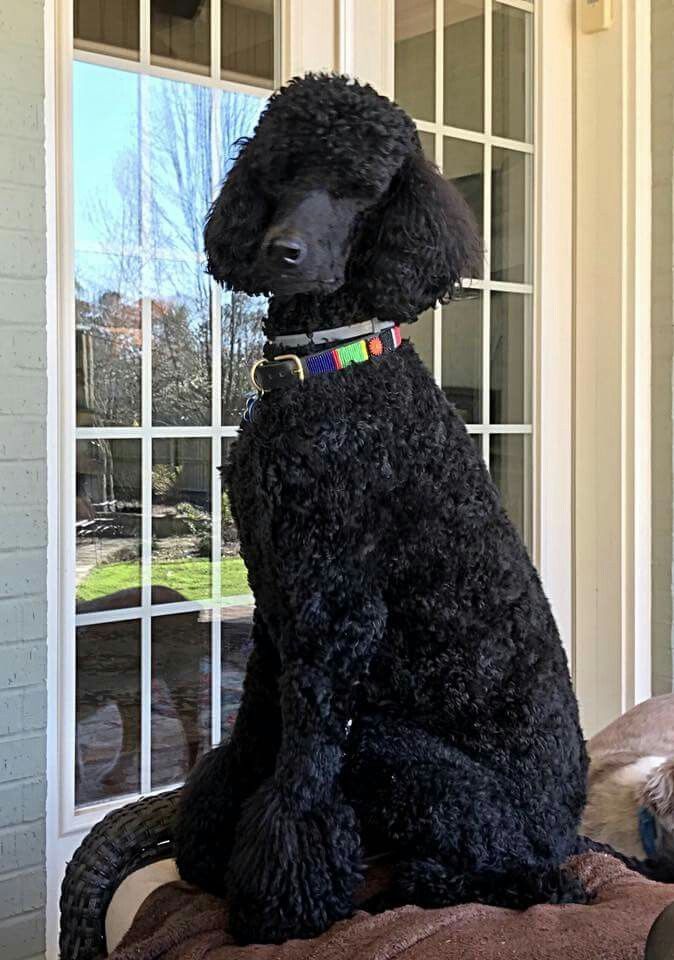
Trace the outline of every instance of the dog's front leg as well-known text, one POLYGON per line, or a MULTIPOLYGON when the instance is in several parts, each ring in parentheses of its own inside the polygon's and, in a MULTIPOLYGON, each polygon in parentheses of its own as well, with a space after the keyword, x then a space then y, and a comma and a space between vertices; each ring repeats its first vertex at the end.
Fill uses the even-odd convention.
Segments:
POLYGON ((288 639, 279 687, 283 731, 275 773, 244 806, 230 865, 230 929, 239 942, 281 942, 292 937, 313 937, 353 911, 353 892, 361 879, 360 843, 355 813, 342 797, 338 779, 341 772, 354 689, 366 670, 385 628, 385 607, 376 594, 345 586, 339 574, 326 570, 323 587, 309 592, 304 602, 293 611, 292 634, 288 639))

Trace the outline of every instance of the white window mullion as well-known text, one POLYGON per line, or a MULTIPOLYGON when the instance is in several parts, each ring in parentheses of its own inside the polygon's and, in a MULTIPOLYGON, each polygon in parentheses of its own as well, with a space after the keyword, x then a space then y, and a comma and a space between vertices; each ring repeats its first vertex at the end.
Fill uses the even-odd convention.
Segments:
POLYGON ((212 80, 217 81, 220 79, 221 71, 221 4, 220 0, 211 0, 210 15, 211 44, 210 45, 211 66, 210 75, 212 80))
MULTIPOLYGON (((211 294, 210 303, 212 339, 212 415, 213 435, 211 447, 212 523, 212 576, 213 608, 211 622, 211 742, 214 746, 220 741, 221 719, 221 583, 222 561, 221 554, 222 532, 222 483, 218 466, 221 462, 222 448, 221 422, 222 418, 222 358, 221 353, 222 341, 221 288, 211 278, 210 285, 211 294)), ((211 150, 212 194, 214 199, 219 186, 221 165, 220 148, 221 141, 220 116, 222 94, 220 90, 213 90, 211 106, 211 150)), ((218 43, 218 70, 220 56, 218 43)), ((211 1, 219 8, 219 2, 211 1)))
POLYGON ((139 65, 143 67, 151 65, 151 0, 139 0, 140 6, 139 17, 139 65))
MULTIPOLYGON (((444 108, 444 0, 435 0, 435 124, 418 124, 419 129, 425 127, 434 134, 434 158, 439 171, 443 168, 444 149, 443 130, 444 108)), ((436 304, 433 313, 433 375, 438 386, 442 386, 442 307, 436 304)))

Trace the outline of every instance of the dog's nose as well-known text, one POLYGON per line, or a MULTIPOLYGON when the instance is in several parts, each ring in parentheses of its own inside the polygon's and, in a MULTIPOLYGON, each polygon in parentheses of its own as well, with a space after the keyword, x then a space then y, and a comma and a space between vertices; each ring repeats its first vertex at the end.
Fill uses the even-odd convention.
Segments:
POLYGON ((297 267, 306 257, 307 249, 306 244, 299 237, 281 236, 273 237, 269 242, 267 249, 267 257, 277 266, 285 269, 297 267))

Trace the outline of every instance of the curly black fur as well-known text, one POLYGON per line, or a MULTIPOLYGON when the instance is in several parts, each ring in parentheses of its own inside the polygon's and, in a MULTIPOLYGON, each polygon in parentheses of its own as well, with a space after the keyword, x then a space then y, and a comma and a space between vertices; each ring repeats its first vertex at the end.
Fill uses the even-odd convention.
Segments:
MULTIPOLYGON (((430 907, 473 899, 510 906, 584 899, 585 893, 561 866, 577 845, 577 829, 585 798, 586 754, 564 652, 539 578, 464 425, 408 342, 395 352, 263 397, 234 445, 227 479, 256 604, 254 642, 241 709, 231 739, 202 760, 185 787, 177 841, 179 871, 185 879, 232 898, 231 929, 240 942, 310 937, 351 912, 365 853, 387 851, 395 862, 393 887, 379 907, 402 901, 430 907)), ((457 280, 469 271, 480 249, 470 214, 455 190, 423 158, 415 128, 405 113, 369 88, 336 77, 307 76, 274 95, 253 138, 244 146, 210 216, 205 236, 211 271, 219 280, 251 293, 267 289, 256 279, 262 242, 288 190, 321 188, 358 201, 342 284, 334 291, 311 290, 271 299, 266 335, 332 327, 372 317, 410 321, 438 300, 450 298, 457 280)), ((283 351, 267 342, 266 356, 283 351)))

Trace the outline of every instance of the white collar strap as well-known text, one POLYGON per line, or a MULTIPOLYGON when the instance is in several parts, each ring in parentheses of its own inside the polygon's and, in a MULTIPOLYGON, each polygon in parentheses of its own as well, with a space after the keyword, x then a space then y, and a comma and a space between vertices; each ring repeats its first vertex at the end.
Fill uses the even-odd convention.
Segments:
POLYGON ((316 345, 357 338, 366 335, 379 333, 394 326, 395 321, 380 321, 376 319, 373 319, 359 323, 325 330, 315 331, 309 335, 304 333, 283 335, 272 339, 271 343, 275 346, 286 347, 293 347, 309 345, 316 345))

